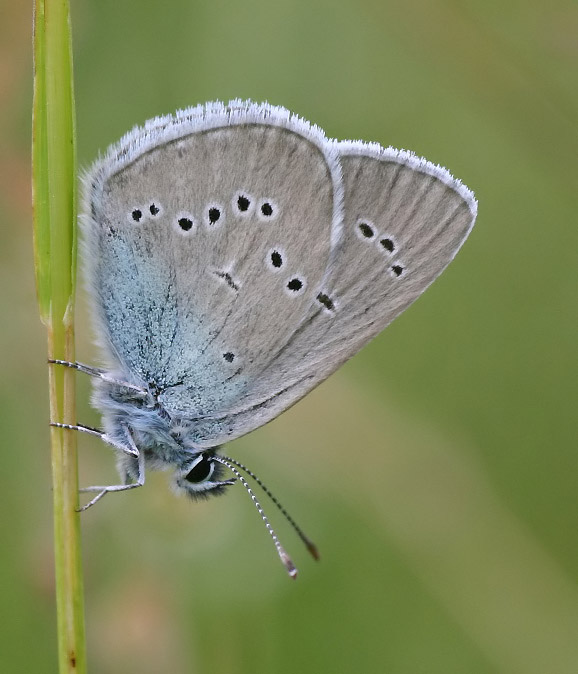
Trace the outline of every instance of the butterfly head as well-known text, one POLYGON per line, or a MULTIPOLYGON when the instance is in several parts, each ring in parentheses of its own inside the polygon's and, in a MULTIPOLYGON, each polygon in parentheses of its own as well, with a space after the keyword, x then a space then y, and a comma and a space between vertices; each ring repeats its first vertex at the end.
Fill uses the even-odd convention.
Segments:
POLYGON ((210 495, 218 495, 224 493, 226 487, 235 483, 235 479, 222 480, 221 478, 225 467, 215 459, 214 450, 207 450, 196 455, 190 460, 181 464, 175 473, 174 480, 174 486, 177 491, 186 493, 192 500, 206 498, 210 495))

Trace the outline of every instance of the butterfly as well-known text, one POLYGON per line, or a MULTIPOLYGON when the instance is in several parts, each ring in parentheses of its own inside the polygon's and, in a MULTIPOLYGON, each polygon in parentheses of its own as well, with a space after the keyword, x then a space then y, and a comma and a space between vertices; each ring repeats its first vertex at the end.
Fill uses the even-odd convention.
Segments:
MULTIPOLYGON (((227 468, 242 482, 263 512, 242 473, 255 477, 244 465, 219 453, 220 446, 271 421, 335 371, 419 297, 452 260, 471 231, 478 207, 472 192, 442 168, 408 152, 357 141, 337 141, 326 137, 321 129, 280 107, 236 100, 228 104, 210 103, 151 120, 127 134, 97 161, 84 179, 83 254, 97 336, 106 367, 100 368, 54 360, 94 376, 94 403, 103 416, 103 430, 54 424, 98 435, 117 450, 123 484, 88 488, 97 494, 85 508, 109 493, 144 485, 145 468, 174 468, 174 487, 194 498, 221 493, 236 480, 222 478, 227 468)), ((292 575, 295 569, 263 514, 281 558, 292 575)))

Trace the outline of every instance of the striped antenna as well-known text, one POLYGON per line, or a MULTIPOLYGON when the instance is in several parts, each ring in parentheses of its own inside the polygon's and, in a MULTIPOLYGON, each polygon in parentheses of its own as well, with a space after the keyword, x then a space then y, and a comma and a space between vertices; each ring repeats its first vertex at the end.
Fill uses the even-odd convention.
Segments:
POLYGON ((320 560, 320 555, 317 546, 307 537, 303 531, 297 524, 279 501, 256 475, 244 465, 228 456, 224 456, 223 458, 243 471, 248 475, 258 484, 280 511, 293 528, 308 550, 315 560, 320 560))
POLYGON ((211 459, 225 466, 231 470, 243 485, 249 494, 261 517, 268 531, 272 538, 280 558, 288 573, 291 578, 296 578, 297 574, 297 569, 281 544, 278 538, 254 493, 246 480, 230 461, 217 455, 213 455, 211 459))

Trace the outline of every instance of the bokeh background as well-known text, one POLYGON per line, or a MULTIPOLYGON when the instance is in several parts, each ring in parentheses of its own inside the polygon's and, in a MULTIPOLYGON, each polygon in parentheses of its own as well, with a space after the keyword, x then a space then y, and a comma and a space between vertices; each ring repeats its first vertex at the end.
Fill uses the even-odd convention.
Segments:
MULTIPOLYGON (((572 0, 492 2, 485 0, 245 0, 170 0, 147 3, 130 0, 74 0, 73 19, 80 166, 84 166, 132 126, 158 114, 208 100, 241 97, 281 104, 322 126, 331 137, 364 139, 413 150, 447 167, 476 192, 480 205, 477 227, 451 267, 420 300, 340 372, 276 421, 226 448, 259 473, 321 547, 322 562, 312 562, 286 525, 271 512, 283 541, 301 570, 297 583, 288 580, 252 504, 240 488, 204 504, 191 504, 168 491, 165 474, 151 475, 145 489, 108 498, 82 517, 90 672, 111 673, 220 673, 576 674, 578 667, 577 253, 578 249, 578 5, 572 0)), ((56 660, 45 334, 37 316, 33 276, 30 193, 31 3, 2 0, 0 90, 0 296, 2 303, 0 554, 0 671, 5 672, 55 672, 56 660)), ((80 441, 82 483, 116 478, 110 449, 84 436, 80 441)), ((95 362, 83 294, 79 295, 78 358, 95 362)), ((89 382, 78 376, 79 421, 98 425, 98 416, 89 406, 89 382)))

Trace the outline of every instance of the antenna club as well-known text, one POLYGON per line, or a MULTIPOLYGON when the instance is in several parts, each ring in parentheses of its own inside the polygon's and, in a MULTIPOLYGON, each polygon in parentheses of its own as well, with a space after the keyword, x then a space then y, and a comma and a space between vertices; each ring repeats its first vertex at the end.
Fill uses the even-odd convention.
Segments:
POLYGON ((278 550, 282 562, 291 578, 296 579, 298 574, 298 571, 292 561, 284 550, 278 550))
POLYGON ((305 541, 305 542, 307 549, 312 556, 316 561, 320 561, 320 555, 319 551, 317 547, 312 541, 309 540, 305 541))

